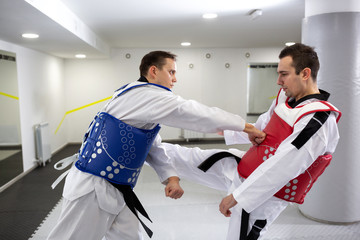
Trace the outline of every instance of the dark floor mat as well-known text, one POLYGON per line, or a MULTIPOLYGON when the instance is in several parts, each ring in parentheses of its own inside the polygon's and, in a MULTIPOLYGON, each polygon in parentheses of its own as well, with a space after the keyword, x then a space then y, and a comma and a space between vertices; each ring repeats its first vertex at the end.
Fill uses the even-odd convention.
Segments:
POLYGON ((9 182, 12 179, 19 175, 23 172, 22 153, 22 151, 20 151, 5 159, 0 161, 0 186, 2 186, 9 182))
POLYGON ((80 146, 79 144, 72 144, 66 146, 52 157, 51 162, 43 166, 38 167, 19 180, 1 193, 0 194, 0 240, 22 240, 29 239, 34 232, 48 214, 61 198, 64 181, 61 182, 55 189, 51 189, 51 185, 57 178, 60 174, 66 170, 58 171, 53 168, 53 165, 58 161, 77 152, 80 146))

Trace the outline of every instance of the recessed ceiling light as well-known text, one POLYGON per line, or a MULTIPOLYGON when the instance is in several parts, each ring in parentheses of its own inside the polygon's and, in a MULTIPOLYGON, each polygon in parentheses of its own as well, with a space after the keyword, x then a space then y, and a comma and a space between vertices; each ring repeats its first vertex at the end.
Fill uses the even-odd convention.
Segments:
POLYGON ((285 43, 286 46, 290 46, 295 44, 295 42, 289 42, 285 43))
POLYGON ((189 42, 182 42, 181 45, 184 46, 190 46, 192 44, 189 42))
POLYGON ((87 58, 86 57, 86 55, 84 54, 76 54, 75 57, 81 59, 87 58))
POLYGON ((39 35, 38 34, 30 33, 26 33, 22 34, 23 39, 24 38, 35 39, 39 37, 39 35))
POLYGON ((218 15, 215 13, 206 13, 205 15, 204 13, 202 17, 205 19, 212 19, 217 18, 218 15))

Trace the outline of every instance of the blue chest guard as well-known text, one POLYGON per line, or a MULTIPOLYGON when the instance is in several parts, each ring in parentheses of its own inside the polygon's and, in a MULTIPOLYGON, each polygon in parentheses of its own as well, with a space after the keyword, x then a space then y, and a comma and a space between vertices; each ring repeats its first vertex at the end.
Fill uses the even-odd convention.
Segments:
MULTIPOLYGON (((75 165, 79 170, 104 178, 116 184, 125 185, 129 185, 134 188, 143 165, 154 140, 160 129, 159 125, 150 130, 140 129, 129 125, 109 114, 101 111, 94 119, 85 135, 82 145, 79 151, 79 157, 75 165)), ((140 83, 133 85, 126 85, 120 88, 117 97, 132 89, 143 86, 150 85, 162 88, 171 92, 171 90, 163 86, 150 83, 140 83)))
POLYGON ((80 170, 106 179, 111 182, 123 185, 129 185, 133 188, 136 184, 141 169, 154 140, 160 129, 158 124, 154 129, 148 130, 136 128, 127 124, 107 113, 101 111, 95 118, 89 128, 84 140, 79 154, 79 158, 75 165, 80 170))

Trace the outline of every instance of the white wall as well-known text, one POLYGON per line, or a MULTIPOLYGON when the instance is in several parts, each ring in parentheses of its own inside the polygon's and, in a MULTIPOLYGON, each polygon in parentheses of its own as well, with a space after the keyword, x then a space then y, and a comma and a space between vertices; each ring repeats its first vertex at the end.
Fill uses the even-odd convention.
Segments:
POLYGON ((51 129, 51 147, 53 152, 60 148, 67 143, 66 137, 66 133, 59 133, 55 135, 55 130, 62 117, 65 108, 64 87, 64 80, 63 76, 64 68, 64 61, 62 59, 6 42, 0 40, 0 49, 11 52, 16 53, 17 63, 19 94, 21 133, 21 137, 23 153, 23 158, 24 172, 36 165, 36 159, 34 133, 34 125, 43 122, 48 122, 51 129))
POLYGON ((70 111, 79 108, 81 108, 80 110, 67 114, 64 121, 65 126, 60 126, 58 133, 65 132, 68 142, 81 142, 83 136, 94 116, 106 102, 102 102, 88 107, 82 108, 84 106, 98 101, 105 98, 112 96, 114 90, 120 87, 119 76, 116 76, 112 61, 109 59, 104 59, 102 60, 65 60, 65 69, 64 73, 65 79, 65 87, 66 111, 70 111))
MULTIPOLYGON (((268 63, 278 62, 278 55, 281 49, 249 49, 225 48, 223 49, 163 49, 178 54, 177 65, 178 69, 177 74, 178 81, 174 87, 173 92, 187 99, 194 99, 209 106, 216 106, 244 117, 246 116, 247 96, 247 69, 248 63, 268 63), (211 58, 205 58, 206 53, 211 53, 211 58), (249 58, 244 57, 247 52, 251 54, 249 58), (224 67, 226 63, 230 64, 229 68, 224 67), (189 64, 193 64, 193 68, 189 68, 189 64)), ((139 75, 138 68, 142 57, 148 52, 156 49, 112 49, 111 59, 101 60, 65 60, 66 103, 66 111, 72 110, 111 96, 114 90, 127 83, 138 79, 139 75), (127 53, 131 54, 131 58, 124 57, 127 53)), ((67 134, 69 142, 80 142, 84 133, 93 117, 106 102, 102 102, 79 110, 67 115, 65 121, 68 125, 67 134)), ((160 133, 164 140, 179 139, 180 129, 163 126, 160 133)), ((217 137, 217 134, 207 134, 206 137, 217 137)), ((65 131, 65 127, 59 131, 65 131)))

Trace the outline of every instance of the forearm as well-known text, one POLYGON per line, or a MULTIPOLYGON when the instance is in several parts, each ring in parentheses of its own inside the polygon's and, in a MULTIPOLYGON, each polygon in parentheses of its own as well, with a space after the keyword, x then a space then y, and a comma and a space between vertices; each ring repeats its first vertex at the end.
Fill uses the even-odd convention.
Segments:
POLYGON ((171 162, 168 155, 167 156, 166 150, 162 142, 161 143, 161 138, 158 134, 150 150, 146 159, 146 161, 155 171, 159 177, 160 181, 165 185, 169 177, 178 176, 177 172, 171 163, 171 162))
POLYGON ((169 103, 166 108, 160 109, 154 109, 154 116, 156 111, 160 113, 156 115, 158 118, 158 122, 165 125, 187 129, 200 132, 211 133, 216 133, 221 131, 226 130, 242 131, 245 127, 245 123, 244 119, 239 116, 235 114, 230 113, 219 108, 213 107, 209 107, 198 102, 193 100, 183 100, 182 98, 178 97, 179 98, 173 101, 177 101, 177 104, 169 103))

